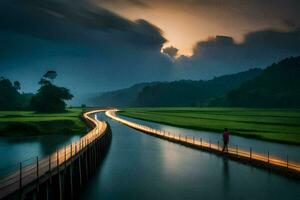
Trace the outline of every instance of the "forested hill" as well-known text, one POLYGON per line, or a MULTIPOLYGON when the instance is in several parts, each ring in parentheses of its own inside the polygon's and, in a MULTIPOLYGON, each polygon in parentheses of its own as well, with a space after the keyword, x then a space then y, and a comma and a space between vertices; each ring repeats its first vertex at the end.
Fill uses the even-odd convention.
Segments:
POLYGON ((135 103, 136 106, 204 106, 208 104, 211 99, 224 95, 228 92, 235 88, 237 88, 243 83, 256 77, 261 74, 262 70, 260 69, 250 69, 250 70, 243 72, 235 74, 218 77, 211 80, 205 81, 200 80, 200 81, 185 80, 170 82, 159 83, 157 84, 144 87, 142 91, 139 94, 135 103))
POLYGON ((114 91, 101 93, 83 102, 90 106, 114 106, 118 107, 139 106, 195 106, 207 104, 210 99, 215 97, 224 95, 227 92, 239 86, 244 82, 257 76, 263 71, 260 69, 251 69, 251 70, 235 74, 218 77, 208 81, 203 81, 201 80, 197 81, 185 80, 170 82, 154 82, 137 84, 131 87, 114 91))
POLYGON ((220 98, 211 104, 218 107, 223 105, 228 106, 257 107, 300 107, 300 56, 298 57, 292 57, 281 61, 266 68, 261 75, 253 79, 242 84, 239 88, 232 91, 226 94, 224 98, 220 98))
POLYGON ((123 89, 108 92, 100 93, 99 94, 89 98, 83 103, 85 103, 90 106, 100 106, 123 107, 134 106, 134 103, 139 93, 140 92, 141 92, 144 87, 156 84, 159 82, 152 82, 150 83, 142 83, 134 85, 131 87, 123 89))

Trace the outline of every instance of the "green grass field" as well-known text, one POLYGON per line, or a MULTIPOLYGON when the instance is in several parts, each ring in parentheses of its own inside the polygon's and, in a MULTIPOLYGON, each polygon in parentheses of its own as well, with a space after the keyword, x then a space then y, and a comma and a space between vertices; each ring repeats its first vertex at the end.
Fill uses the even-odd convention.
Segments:
POLYGON ((226 126, 229 129, 232 134, 248 137, 252 137, 260 139, 286 143, 300 144, 300 109, 261 109, 239 108, 130 108, 121 110, 119 114, 129 117, 151 121, 181 127, 202 130, 207 130, 221 133, 226 126))
POLYGON ((61 134, 84 134, 86 130, 85 124, 80 118, 81 113, 82 109, 75 109, 69 109, 66 113, 50 114, 44 114, 36 113, 29 111, 0 111, 0 136, 29 136, 38 135, 61 134))

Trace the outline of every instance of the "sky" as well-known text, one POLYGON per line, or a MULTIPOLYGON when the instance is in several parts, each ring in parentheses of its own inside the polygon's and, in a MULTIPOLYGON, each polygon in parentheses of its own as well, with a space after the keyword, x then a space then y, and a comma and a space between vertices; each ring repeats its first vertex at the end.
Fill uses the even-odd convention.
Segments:
POLYGON ((263 68, 286 57, 300 55, 300 2, 295 0, 158 0, 9 0, 0 0, 0 75, 12 79, 21 81, 23 92, 33 92, 37 90, 40 77, 48 70, 55 70, 59 73, 55 83, 70 88, 74 94, 94 93, 127 87, 136 83, 154 81, 169 81, 182 79, 205 80, 218 76, 242 71, 257 67, 263 68))

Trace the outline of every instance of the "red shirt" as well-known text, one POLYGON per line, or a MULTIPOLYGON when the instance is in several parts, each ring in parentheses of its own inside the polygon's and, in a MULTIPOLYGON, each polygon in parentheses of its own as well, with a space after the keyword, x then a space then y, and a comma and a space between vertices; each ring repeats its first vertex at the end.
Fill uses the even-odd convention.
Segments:
POLYGON ((223 136, 223 138, 224 142, 228 142, 229 140, 229 132, 228 131, 224 131, 223 136))

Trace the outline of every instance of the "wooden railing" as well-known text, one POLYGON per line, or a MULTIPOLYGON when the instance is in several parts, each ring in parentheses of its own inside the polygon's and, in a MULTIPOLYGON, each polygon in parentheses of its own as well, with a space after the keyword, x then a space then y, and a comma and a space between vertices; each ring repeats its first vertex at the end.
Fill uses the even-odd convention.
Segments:
POLYGON ((9 195, 16 192, 20 191, 27 185, 34 182, 38 183, 41 178, 46 174, 51 178, 51 173, 59 172, 60 168, 64 168, 73 159, 75 159, 76 155, 86 150, 88 145, 94 142, 95 140, 103 135, 108 126, 106 122, 101 122, 92 118, 90 115, 97 112, 102 112, 105 110, 92 110, 94 111, 87 112, 83 114, 83 118, 93 126, 92 130, 78 140, 57 150, 57 151, 45 157, 41 158, 38 157, 19 163, 17 169, 12 171, 8 174, 5 174, 0 180, 0 199, 9 195))

